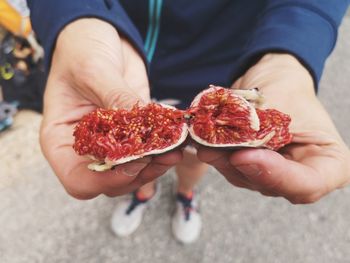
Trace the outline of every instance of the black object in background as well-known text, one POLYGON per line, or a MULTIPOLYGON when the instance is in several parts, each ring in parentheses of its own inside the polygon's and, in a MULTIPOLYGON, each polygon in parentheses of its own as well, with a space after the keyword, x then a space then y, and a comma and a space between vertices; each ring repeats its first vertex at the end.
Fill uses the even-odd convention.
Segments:
POLYGON ((38 112, 42 112, 43 104, 43 95, 47 77, 44 72, 43 63, 42 61, 34 62, 30 54, 23 58, 16 57, 16 53, 15 50, 30 49, 29 43, 25 40, 21 38, 18 38, 9 33, 3 38, 0 44, 0 66, 10 65, 13 73, 11 78, 7 79, 0 77, 0 85, 2 88, 3 97, 5 101, 15 101, 19 102, 18 109, 30 109, 38 112))

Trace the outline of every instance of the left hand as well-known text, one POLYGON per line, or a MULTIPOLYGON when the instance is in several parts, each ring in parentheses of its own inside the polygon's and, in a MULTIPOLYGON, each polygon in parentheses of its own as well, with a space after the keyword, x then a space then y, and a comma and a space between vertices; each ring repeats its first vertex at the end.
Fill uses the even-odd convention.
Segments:
POLYGON ((113 197, 131 192, 160 176, 182 159, 182 152, 178 149, 153 157, 147 157, 116 166, 114 170, 98 173, 87 169, 87 165, 92 161, 87 157, 77 156, 72 147, 74 140, 73 133, 74 127, 83 116, 98 107, 109 108, 131 108, 137 101, 147 104, 150 100, 148 79, 145 65, 140 55, 127 39, 120 36, 116 29, 109 23, 95 18, 81 18, 70 23, 60 32, 56 43, 44 98, 44 109, 40 135, 42 151, 67 192, 72 196, 78 199, 90 199, 102 194, 113 197))
POLYGON ((233 84, 232 88, 243 88, 258 87, 264 95, 266 102, 265 107, 277 109, 290 115, 292 119, 290 130, 294 136, 292 144, 286 146, 278 152, 265 149, 246 149, 230 152, 200 146, 198 150, 198 158, 202 161, 212 165, 233 185, 257 191, 268 196, 281 196, 293 203, 313 203, 328 193, 349 183, 350 177, 350 152, 338 133, 328 114, 315 95, 313 81, 309 73, 296 58, 287 54, 267 54, 255 65, 233 84))

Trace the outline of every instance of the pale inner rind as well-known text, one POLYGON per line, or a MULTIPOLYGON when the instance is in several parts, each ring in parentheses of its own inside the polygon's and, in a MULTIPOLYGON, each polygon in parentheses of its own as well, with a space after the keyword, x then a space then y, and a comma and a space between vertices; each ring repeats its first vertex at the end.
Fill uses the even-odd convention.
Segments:
POLYGON ((188 134, 187 124, 183 125, 182 133, 178 141, 174 144, 162 149, 157 149, 138 155, 133 155, 115 160, 110 160, 106 158, 104 163, 99 162, 95 162, 88 165, 88 168, 91 170, 100 172, 109 170, 113 167, 117 165, 129 162, 146 156, 160 154, 171 150, 182 144, 186 139, 188 134))
POLYGON ((231 144, 216 144, 210 143, 202 139, 198 136, 195 133, 192 127, 189 127, 189 131, 191 138, 197 142, 202 145, 211 147, 222 148, 227 147, 225 148, 232 147, 260 147, 264 146, 267 142, 271 140, 275 134, 275 132, 273 131, 267 134, 264 138, 257 140, 245 142, 235 144, 229 143, 231 144))

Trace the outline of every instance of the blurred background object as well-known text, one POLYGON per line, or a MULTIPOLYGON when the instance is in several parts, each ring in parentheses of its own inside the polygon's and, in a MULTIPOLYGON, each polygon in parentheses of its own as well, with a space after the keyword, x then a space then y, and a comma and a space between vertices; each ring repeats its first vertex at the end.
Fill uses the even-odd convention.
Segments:
POLYGON ((36 39, 30 23, 30 12, 28 8, 25 0, 0 0, 0 25, 6 29, 9 32, 15 36, 26 40, 31 48, 31 54, 33 61, 37 62, 43 58, 44 53, 43 49, 39 44, 36 39))
POLYGON ((13 116, 18 109, 30 109, 41 113, 42 107, 42 99, 46 78, 43 67, 43 49, 38 42, 31 27, 29 15, 30 13, 25 0, 0 0, 0 104, 0 131, 10 127, 13 121, 13 116), (9 107, 14 110, 8 111, 9 107))

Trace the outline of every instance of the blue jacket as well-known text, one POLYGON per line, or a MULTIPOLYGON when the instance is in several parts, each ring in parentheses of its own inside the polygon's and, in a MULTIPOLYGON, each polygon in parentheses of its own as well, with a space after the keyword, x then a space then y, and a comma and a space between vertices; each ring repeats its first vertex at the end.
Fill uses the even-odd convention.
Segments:
POLYGON ((174 98, 182 100, 184 107, 201 90, 211 83, 227 87, 266 52, 287 52, 296 56, 310 72, 314 79, 316 86, 321 76, 325 61, 335 45, 338 27, 349 4, 349 0, 181 0, 68 0, 28 0, 33 26, 46 51, 46 62, 48 67, 57 36, 62 28, 71 21, 83 17, 96 17, 107 21, 116 27, 118 31, 129 39, 149 63, 149 77, 153 95, 159 99, 174 98))

